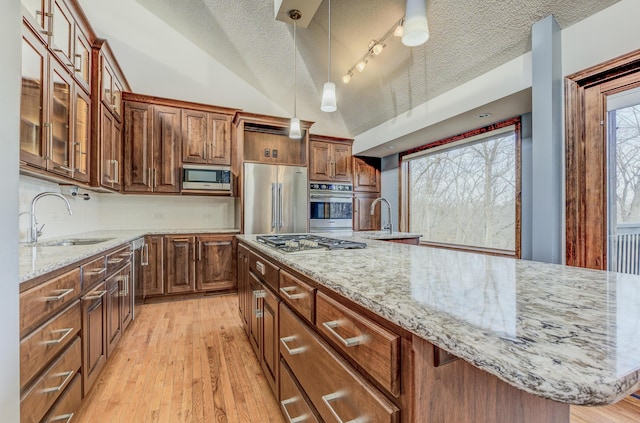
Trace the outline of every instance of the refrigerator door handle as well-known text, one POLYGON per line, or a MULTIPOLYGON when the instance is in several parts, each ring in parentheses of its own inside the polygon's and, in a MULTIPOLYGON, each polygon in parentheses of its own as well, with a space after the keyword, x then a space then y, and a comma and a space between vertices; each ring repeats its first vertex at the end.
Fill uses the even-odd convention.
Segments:
POLYGON ((283 185, 282 183, 278 183, 278 200, 279 220, 279 228, 281 228, 284 226, 283 215, 283 204, 282 195, 283 185))
POLYGON ((277 217, 276 204, 276 183, 272 183, 271 186, 271 199, 272 197, 271 206, 271 213, 272 217, 271 226, 272 229, 276 227, 277 217))

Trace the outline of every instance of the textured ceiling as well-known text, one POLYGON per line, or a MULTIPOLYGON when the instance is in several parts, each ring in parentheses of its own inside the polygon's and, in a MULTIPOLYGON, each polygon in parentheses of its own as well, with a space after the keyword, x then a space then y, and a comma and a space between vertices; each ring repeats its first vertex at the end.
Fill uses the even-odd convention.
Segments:
MULTIPOLYGON (((382 54, 370 60, 363 73, 356 73, 347 86, 340 79, 366 52, 369 41, 383 36, 404 14, 405 0, 332 0, 332 55, 331 78, 337 84, 338 112, 324 113, 319 110, 322 86, 327 77, 327 0, 324 0, 307 29, 298 28, 298 117, 316 122, 311 132, 339 136, 355 136, 412 108, 523 54, 531 49, 530 37, 532 24, 550 14, 554 15, 561 28, 567 27, 615 3, 620 0, 429 0, 426 5, 431 36, 425 45, 412 48, 404 47, 398 38, 390 37, 382 54)), ((228 68, 282 107, 293 114, 293 27, 274 19, 274 0, 136 0, 228 68)))

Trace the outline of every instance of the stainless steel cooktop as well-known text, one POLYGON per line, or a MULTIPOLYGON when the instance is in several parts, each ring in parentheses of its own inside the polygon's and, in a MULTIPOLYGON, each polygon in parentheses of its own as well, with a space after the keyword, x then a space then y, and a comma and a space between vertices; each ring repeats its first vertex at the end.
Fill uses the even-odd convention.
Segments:
POLYGON ((294 252, 320 250, 357 249, 366 248, 366 243, 320 236, 313 234, 282 234, 278 235, 263 235, 257 236, 257 241, 284 252, 294 252))

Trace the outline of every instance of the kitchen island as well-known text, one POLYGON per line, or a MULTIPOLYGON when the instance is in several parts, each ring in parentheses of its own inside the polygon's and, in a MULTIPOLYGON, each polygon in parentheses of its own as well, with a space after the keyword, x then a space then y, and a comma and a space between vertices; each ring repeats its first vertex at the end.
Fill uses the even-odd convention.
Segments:
MULTIPOLYGON (((369 240, 356 235, 339 237, 367 243, 367 249, 357 250, 321 251, 286 254, 257 242, 254 235, 241 235, 237 238, 250 249, 316 282, 319 289, 338 295, 413 334, 414 339, 426 341, 515 387, 532 395, 565 404, 600 405, 613 403, 640 388, 640 277, 635 276, 477 254, 369 240)), ((429 397, 420 397, 422 380, 415 380, 417 401, 429 401, 429 397)), ((483 387, 478 385, 477 398, 483 398, 483 387)))

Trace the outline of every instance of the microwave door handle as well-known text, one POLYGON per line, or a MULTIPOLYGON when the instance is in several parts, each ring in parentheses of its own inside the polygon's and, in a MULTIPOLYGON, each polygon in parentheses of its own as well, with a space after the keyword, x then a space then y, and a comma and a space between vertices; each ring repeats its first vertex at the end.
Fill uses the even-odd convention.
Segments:
POLYGON ((280 230, 284 225, 283 216, 284 215, 283 210, 282 192, 283 188, 283 184, 279 182, 278 187, 278 200, 279 220, 279 226, 280 230))
POLYGON ((276 183, 272 183, 271 186, 271 227, 273 230, 276 226, 276 218, 277 220, 276 211, 276 183))

